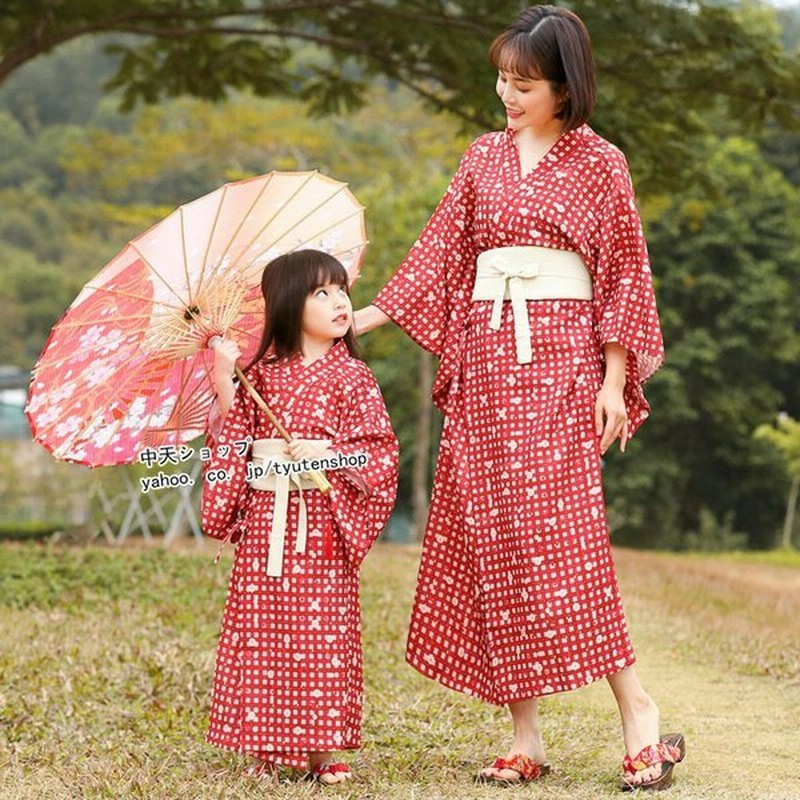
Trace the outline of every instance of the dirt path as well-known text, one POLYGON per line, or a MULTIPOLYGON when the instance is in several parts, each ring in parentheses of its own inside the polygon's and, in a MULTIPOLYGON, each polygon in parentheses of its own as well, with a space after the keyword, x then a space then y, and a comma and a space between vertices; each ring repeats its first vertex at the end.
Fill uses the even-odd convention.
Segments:
MULTIPOLYGON (((692 570, 680 569, 686 563, 669 557, 622 552, 617 559, 624 598, 639 659, 639 674, 661 707, 664 730, 682 729, 687 738, 687 760, 680 770, 680 779, 669 797, 768 798, 772 800, 800 800, 800 681, 778 680, 752 669, 751 675, 731 666, 714 643, 723 640, 730 648, 730 635, 743 636, 742 621, 748 608, 760 603, 788 615, 789 606, 800 607, 800 576, 796 570, 758 566, 730 569, 714 564, 701 588, 704 598, 692 597, 692 585, 683 582, 692 570), (674 584, 677 579, 684 589, 667 608, 657 600, 659 584, 674 584), (747 579, 738 590, 728 581, 716 582, 713 573, 738 576, 744 571, 747 579), (696 604, 697 613, 665 612, 684 603, 696 604), (709 615, 706 611, 723 597, 728 604, 724 611, 709 615), (759 595, 748 598, 748 591, 757 585, 759 595)), ((585 702, 608 708, 608 689, 600 684, 589 688, 585 702)), ((752 636, 757 636, 774 624, 766 614, 759 625, 755 620, 752 636)), ((793 614, 791 622, 795 647, 800 634, 800 616, 793 614)), ((791 637, 791 630, 771 630, 772 634, 784 636, 791 637)))

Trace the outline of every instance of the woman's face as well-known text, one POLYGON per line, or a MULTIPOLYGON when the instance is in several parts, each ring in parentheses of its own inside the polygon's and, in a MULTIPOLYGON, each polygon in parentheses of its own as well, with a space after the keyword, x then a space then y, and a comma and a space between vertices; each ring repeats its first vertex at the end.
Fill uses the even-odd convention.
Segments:
POLYGON ((555 117, 562 105, 562 101, 553 90, 550 82, 545 79, 522 76, 499 69, 496 87, 496 92, 505 106, 508 124, 512 130, 517 131, 530 127, 536 132, 547 132, 555 127, 560 129, 561 121, 555 117))

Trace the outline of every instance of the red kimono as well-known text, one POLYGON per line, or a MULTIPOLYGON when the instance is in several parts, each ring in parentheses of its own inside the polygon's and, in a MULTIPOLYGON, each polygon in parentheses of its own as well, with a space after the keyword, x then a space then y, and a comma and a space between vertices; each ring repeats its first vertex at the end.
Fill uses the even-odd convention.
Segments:
POLYGON ((228 482, 204 483, 202 514, 204 531, 220 537, 233 530, 237 544, 219 641, 207 741, 218 747, 248 753, 272 762, 305 769, 309 752, 359 748, 363 684, 359 596, 359 565, 387 521, 394 504, 397 484, 398 445, 378 386, 367 365, 351 357, 341 341, 324 357, 306 367, 297 360, 277 365, 257 364, 249 370, 248 378, 286 428, 296 437, 332 440, 331 450, 344 456, 367 455, 364 467, 327 471, 332 490, 327 497, 314 488, 302 491, 307 509, 307 541, 304 552, 295 552, 299 503, 297 491, 290 494, 282 577, 267 577, 266 568, 275 493, 252 489, 246 481, 247 454, 241 455, 249 438, 277 438, 277 432, 241 386, 216 440, 205 473, 226 468, 233 478, 228 482))
POLYGON ((431 394, 445 418, 406 655, 414 668, 452 688, 500 704, 572 689, 623 669, 634 662, 611 555, 601 479, 599 440, 594 428, 594 405, 603 375, 603 343, 617 342, 629 349, 625 397, 631 434, 650 411, 640 386, 663 361, 663 347, 647 254, 627 165, 622 153, 586 125, 564 134, 532 171, 523 177, 511 130, 482 135, 469 147, 448 190, 408 256, 374 302, 423 347, 442 359, 431 394), (471 302, 477 254, 492 248, 524 245, 576 251, 583 257, 593 281, 593 300, 540 300, 527 302, 534 360, 526 365, 517 362, 511 304, 505 301, 500 331, 490 330, 491 301, 471 302))

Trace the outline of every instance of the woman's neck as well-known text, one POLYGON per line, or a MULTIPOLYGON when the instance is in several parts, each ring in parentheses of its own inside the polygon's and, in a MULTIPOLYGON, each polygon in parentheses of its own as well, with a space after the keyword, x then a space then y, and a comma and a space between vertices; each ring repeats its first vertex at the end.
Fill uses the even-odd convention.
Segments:
POLYGON ((562 134, 561 121, 556 119, 552 125, 535 129, 529 126, 515 132, 514 140, 519 153, 520 169, 523 176, 527 174, 555 144, 562 134))

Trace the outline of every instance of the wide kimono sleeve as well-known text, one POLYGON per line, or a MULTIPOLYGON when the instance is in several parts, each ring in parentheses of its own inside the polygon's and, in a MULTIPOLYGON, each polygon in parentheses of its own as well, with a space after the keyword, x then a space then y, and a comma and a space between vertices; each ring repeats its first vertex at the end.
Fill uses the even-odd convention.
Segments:
POLYGON ((403 261, 373 302, 423 348, 437 356, 442 357, 448 335, 449 326, 453 323, 454 309, 464 305, 464 298, 455 296, 459 290, 465 292, 469 290, 459 279, 474 262, 477 254, 472 235, 475 200, 475 187, 470 171, 475 149, 475 143, 463 155, 459 168, 429 221, 403 261))
POLYGON ((252 490, 247 481, 247 467, 255 428, 256 410, 254 401, 241 384, 237 389, 234 400, 225 417, 214 421, 210 420, 206 443, 211 452, 211 458, 204 464, 201 512, 203 531, 210 537, 236 543, 244 535, 248 508, 252 490))
POLYGON ((664 360, 664 350, 648 253, 629 172, 624 157, 620 156, 620 161, 611 172, 609 189, 601 205, 596 248, 596 261, 594 275, 594 319, 600 345, 617 342, 628 350, 624 396, 628 416, 629 434, 633 434, 649 415, 650 408, 641 386, 658 368, 664 360))
POLYGON ((378 384, 366 365, 354 385, 349 385, 337 431, 332 441, 331 450, 343 456, 363 455, 367 458, 363 466, 328 471, 327 475, 332 487, 330 494, 330 506, 334 524, 342 538, 349 562, 357 569, 386 524, 394 507, 397 492, 399 447, 378 384))

